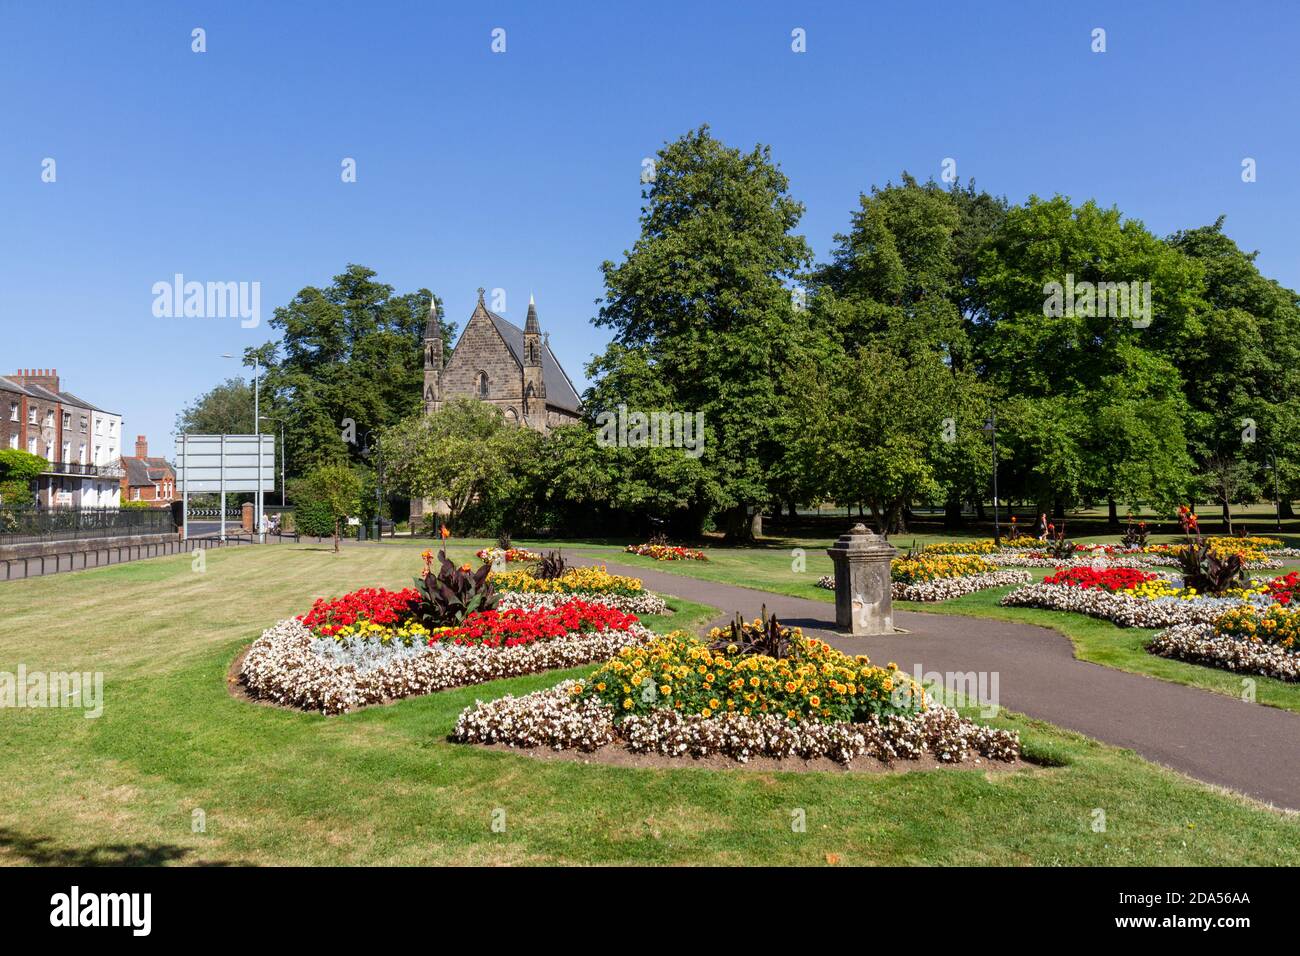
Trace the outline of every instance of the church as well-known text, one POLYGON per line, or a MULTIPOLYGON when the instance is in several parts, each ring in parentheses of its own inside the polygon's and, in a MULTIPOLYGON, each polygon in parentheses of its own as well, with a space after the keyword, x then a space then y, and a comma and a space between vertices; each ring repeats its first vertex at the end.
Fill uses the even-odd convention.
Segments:
MULTIPOLYGON (((541 332, 536 306, 531 296, 523 329, 485 307, 483 288, 478 288, 478 302, 446 364, 436 302, 432 303, 424 337, 424 362, 423 407, 426 415, 439 411, 445 401, 461 397, 473 397, 499 408, 507 421, 545 433, 558 426, 581 420, 581 402, 575 387, 549 347, 549 336, 541 332)), ((411 501, 411 521, 413 529, 424 514, 437 508, 430 501, 411 501)))

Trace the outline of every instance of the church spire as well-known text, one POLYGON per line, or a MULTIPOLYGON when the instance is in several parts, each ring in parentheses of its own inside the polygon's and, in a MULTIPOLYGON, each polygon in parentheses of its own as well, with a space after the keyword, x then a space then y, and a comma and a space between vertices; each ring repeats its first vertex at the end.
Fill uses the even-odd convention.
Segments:
POLYGON ((437 303, 436 297, 431 297, 431 301, 424 336, 425 339, 441 339, 441 328, 438 316, 437 303))
POLYGON ((530 298, 524 331, 535 334, 540 333, 540 328, 538 320, 534 297, 530 293, 530 298))

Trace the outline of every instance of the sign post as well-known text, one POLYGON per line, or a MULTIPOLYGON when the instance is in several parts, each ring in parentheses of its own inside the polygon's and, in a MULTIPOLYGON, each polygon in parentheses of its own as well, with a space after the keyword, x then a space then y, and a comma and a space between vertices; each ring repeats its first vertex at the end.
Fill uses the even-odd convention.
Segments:
POLYGON ((225 433, 220 436, 221 441, 220 488, 220 540, 224 543, 226 539, 226 501, 225 468, 226 455, 225 450, 225 433))
POLYGON ((182 513, 182 540, 188 540, 188 489, 185 476, 188 470, 187 452, 188 448, 186 440, 188 436, 181 434, 181 450, 182 472, 181 485, 183 506, 182 513))
POLYGON ((183 525, 188 539, 188 497, 190 493, 219 493, 221 498, 220 537, 226 539, 225 509, 227 492, 242 492, 255 494, 255 529, 259 543, 266 541, 261 529, 262 492, 274 489, 275 480, 274 435, 255 434, 251 435, 228 434, 210 435, 181 434, 178 438, 177 458, 180 463, 180 479, 183 501, 183 525))

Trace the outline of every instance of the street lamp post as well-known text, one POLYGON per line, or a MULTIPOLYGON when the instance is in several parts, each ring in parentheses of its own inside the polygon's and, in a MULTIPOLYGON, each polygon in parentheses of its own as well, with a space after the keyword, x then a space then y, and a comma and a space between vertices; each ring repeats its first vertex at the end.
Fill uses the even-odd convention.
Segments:
POLYGON ((1000 528, 998 490, 998 469, 996 435, 996 412, 990 405, 990 413, 982 429, 991 438, 992 458, 992 480, 994 531, 995 545, 1000 546, 1000 528))

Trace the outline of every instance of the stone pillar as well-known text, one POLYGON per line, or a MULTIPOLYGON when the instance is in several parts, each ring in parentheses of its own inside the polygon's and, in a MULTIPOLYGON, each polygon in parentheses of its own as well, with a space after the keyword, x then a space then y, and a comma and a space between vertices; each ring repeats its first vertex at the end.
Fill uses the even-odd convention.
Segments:
MULTIPOLYGON (((242 527, 245 532, 253 532, 254 518, 254 505, 250 502, 246 502, 242 505, 241 514, 241 523, 242 527)), ((225 518, 223 514, 221 521, 224 522, 225 518)))
POLYGON ((871 532, 861 523, 857 523, 826 552, 834 562, 836 626, 854 636, 893 633, 891 582, 891 562, 898 552, 887 540, 871 532))

